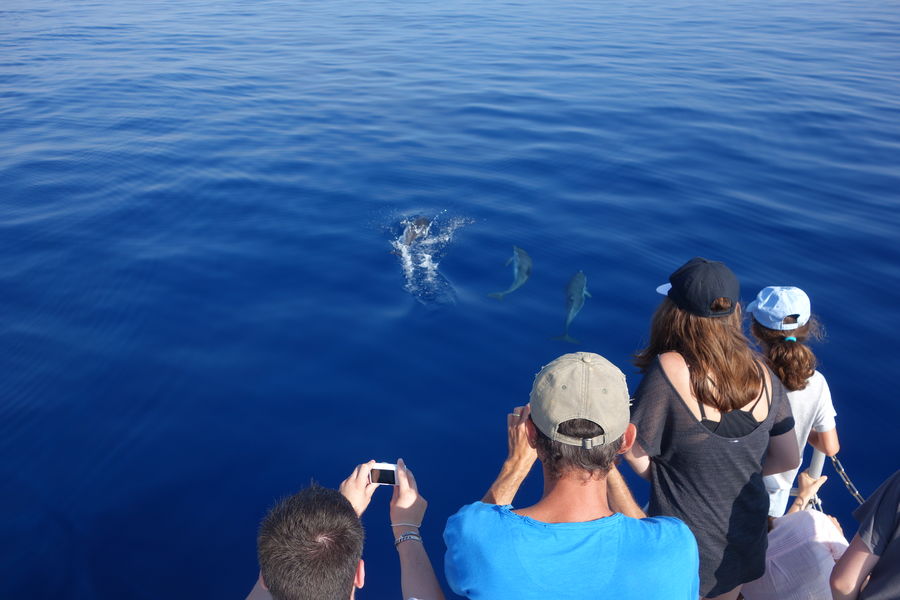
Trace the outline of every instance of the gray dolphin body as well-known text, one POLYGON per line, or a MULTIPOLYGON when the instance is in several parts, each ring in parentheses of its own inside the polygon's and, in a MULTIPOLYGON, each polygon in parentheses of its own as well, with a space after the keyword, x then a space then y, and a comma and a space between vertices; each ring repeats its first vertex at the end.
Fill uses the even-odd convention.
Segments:
POLYGON ((403 234, 403 241, 404 245, 409 246, 417 239, 421 237, 426 237, 429 231, 431 223, 430 219, 426 217, 418 217, 411 222, 407 222, 403 234))
POLYGON ((564 334, 552 339, 576 343, 580 342, 568 334, 569 326, 584 305, 585 297, 591 297, 591 295, 586 289, 586 277, 582 271, 578 271, 571 279, 566 288, 567 313, 564 334))
POLYGON ((510 287, 503 292, 491 293, 487 296, 501 300, 506 295, 514 291, 520 287, 527 281, 531 274, 532 270, 532 260, 528 254, 521 248, 513 246, 513 255, 507 260, 506 265, 513 264, 514 280, 510 287))

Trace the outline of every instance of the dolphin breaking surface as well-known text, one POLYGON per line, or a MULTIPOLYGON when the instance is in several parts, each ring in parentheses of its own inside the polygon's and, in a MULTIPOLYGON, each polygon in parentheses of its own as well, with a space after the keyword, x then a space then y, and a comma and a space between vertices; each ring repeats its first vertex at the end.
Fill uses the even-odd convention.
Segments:
POLYGON ((433 218, 417 215, 402 219, 391 243, 393 253, 399 257, 405 281, 403 288, 421 303, 426 305, 437 304, 456 304, 456 293, 449 281, 439 272, 440 260, 445 254, 453 239, 455 232, 460 228, 471 223, 471 219, 460 217, 447 218, 443 211, 433 218))

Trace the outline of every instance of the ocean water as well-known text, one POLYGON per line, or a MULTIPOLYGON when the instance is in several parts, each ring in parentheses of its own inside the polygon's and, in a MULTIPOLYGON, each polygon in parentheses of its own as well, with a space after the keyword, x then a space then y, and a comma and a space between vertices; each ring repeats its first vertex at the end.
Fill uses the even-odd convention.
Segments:
MULTIPOLYGON (((505 455, 505 418, 511 407, 525 403, 535 371, 562 352, 598 351, 626 371, 632 390, 639 381, 629 357, 645 343, 657 285, 695 254, 725 261, 741 277, 745 301, 769 283, 804 287, 829 336, 815 348, 835 399, 844 465, 865 496, 898 467, 900 414, 892 374, 900 365, 900 317, 900 2, 663 0, 659 2, 421 1, 92 1, 4 0, 0 13, 0 432, 1 598, 242 598, 256 579, 255 530, 268 506, 312 480, 334 487, 361 461, 406 459, 430 504, 422 534, 437 570, 442 573, 442 525, 461 505, 481 498, 505 455), (569 328, 579 345, 552 340, 564 330, 566 282, 581 269, 592 295, 569 328), (512 246, 524 248, 535 261, 530 281, 500 302, 486 295, 510 286, 512 246), (427 234, 403 245, 404 223, 423 215, 432 220, 427 234)), ((360 598, 399 598, 398 567, 388 525, 388 490, 379 490, 365 516, 367 583, 360 598)), ((852 536, 854 503, 829 467, 823 500, 852 536)), ((516 502, 533 503, 541 489, 534 472, 516 502)), ((637 499, 647 499, 647 485, 630 476, 637 499)))

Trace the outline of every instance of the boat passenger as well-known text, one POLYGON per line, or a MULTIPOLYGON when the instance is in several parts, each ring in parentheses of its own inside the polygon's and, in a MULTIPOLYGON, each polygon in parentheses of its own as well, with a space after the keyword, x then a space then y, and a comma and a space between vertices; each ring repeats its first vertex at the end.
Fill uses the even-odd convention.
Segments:
MULTIPOLYGON (((374 460, 357 466, 338 491, 313 484, 279 503, 268 512, 261 525, 258 538, 259 578, 246 600, 314 600, 355 598, 356 590, 363 587, 366 575, 362 558, 364 531, 360 519, 379 484, 370 482, 370 473, 376 464, 374 460)), ((418 492, 413 474, 400 458, 396 465, 396 484, 390 504, 390 516, 401 566, 401 589, 405 600, 445 600, 419 534, 427 503, 418 492)))
POLYGON ((444 534, 447 550, 444 567, 451 590, 470 599, 567 600, 614 598, 621 600, 697 600, 699 590, 697 545, 685 523, 669 517, 647 518, 634 501, 613 461, 631 446, 636 430, 629 422, 629 396, 623 372, 599 355, 582 352, 561 356, 542 369, 535 379, 528 406, 518 407, 508 417, 507 437, 510 451, 499 476, 481 502, 465 506, 449 519, 444 534), (543 470, 543 495, 535 505, 515 509, 510 505, 521 483, 537 458, 543 470))
POLYGON ((895 600, 900 597, 900 471, 897 471, 887 480, 853 513, 860 524, 858 531, 847 550, 835 566, 831 578, 832 595, 834 600, 895 600))
POLYGON ((815 480, 805 471, 799 474, 797 499, 785 515, 775 518, 769 517, 770 530, 768 536, 765 574, 759 579, 746 583, 741 590, 744 600, 802 600, 831 598, 829 578, 835 563, 847 549, 848 543, 839 524, 835 518, 817 510, 806 508, 828 478, 824 475, 815 480))
POLYGON ((793 420, 785 389, 751 348, 742 330, 739 302, 740 285, 732 271, 722 263, 697 257, 677 269, 657 291, 665 296, 653 317, 648 345, 634 359, 645 376, 636 392, 632 420, 637 427, 637 440, 625 457, 637 474, 651 481, 650 515, 670 515, 680 518, 691 527, 699 545, 701 593, 706 598, 735 599, 742 584, 762 576, 765 566, 768 498, 762 476, 791 469, 799 464, 797 444, 792 432, 793 420))
MULTIPOLYGON (((816 357, 806 343, 810 339, 819 339, 821 330, 817 319, 812 315, 809 297, 802 289, 789 286, 770 286, 762 289, 747 307, 747 312, 752 315, 751 332, 758 342, 769 366, 788 390, 788 397, 795 423, 794 431, 801 457, 807 442, 828 456, 834 456, 840 449, 835 422, 836 411, 833 406, 829 387, 824 377, 816 368, 816 357)), ((769 494, 769 516, 778 517, 784 514, 798 469, 793 469, 787 472, 766 476, 764 480, 769 494)))

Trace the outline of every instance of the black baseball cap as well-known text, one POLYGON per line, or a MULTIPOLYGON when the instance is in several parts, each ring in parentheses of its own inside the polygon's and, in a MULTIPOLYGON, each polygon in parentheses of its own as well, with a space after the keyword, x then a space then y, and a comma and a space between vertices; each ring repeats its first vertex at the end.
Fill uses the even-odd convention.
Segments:
POLYGON ((740 284, 733 272, 722 262, 709 260, 701 257, 694 257, 670 275, 669 279, 670 283, 659 286, 657 292, 667 296, 680 308, 700 317, 724 317, 733 313, 738 303, 740 295, 740 284), (731 307, 725 310, 713 311, 711 307, 714 300, 722 297, 731 299, 731 307))

